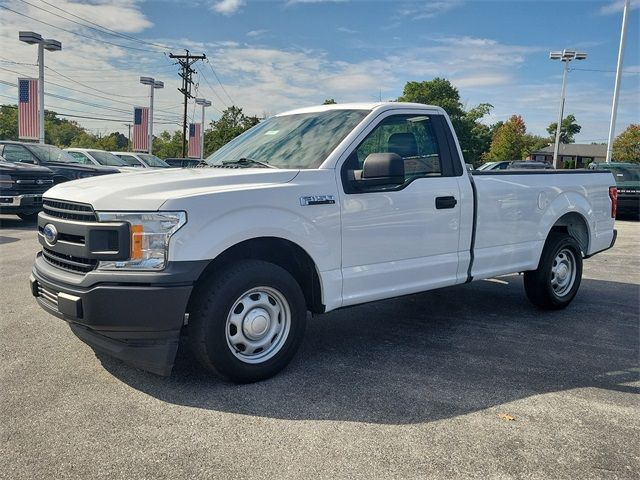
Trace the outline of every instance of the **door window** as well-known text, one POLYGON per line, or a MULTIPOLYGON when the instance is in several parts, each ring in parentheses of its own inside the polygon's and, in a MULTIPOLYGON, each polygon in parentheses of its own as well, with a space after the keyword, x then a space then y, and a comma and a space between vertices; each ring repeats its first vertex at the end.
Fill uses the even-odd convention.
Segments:
POLYGON ((368 155, 375 153, 397 153, 404 161, 405 182, 401 188, 417 178, 442 176, 442 164, 440 151, 432 117, 428 115, 404 115, 393 115, 386 118, 377 125, 348 157, 343 167, 344 179, 353 178, 353 171, 362 170, 364 162, 368 155))

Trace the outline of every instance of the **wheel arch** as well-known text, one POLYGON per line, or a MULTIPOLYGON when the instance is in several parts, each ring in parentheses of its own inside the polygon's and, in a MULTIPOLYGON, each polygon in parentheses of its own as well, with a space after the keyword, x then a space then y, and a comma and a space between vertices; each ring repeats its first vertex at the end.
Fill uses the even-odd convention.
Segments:
POLYGON ((191 308, 192 303, 199 290, 211 277, 235 261, 244 259, 261 260, 275 264, 287 270, 299 284, 303 292, 308 310, 314 313, 322 313, 326 310, 322 300, 322 290, 320 276, 315 263, 307 251, 292 241, 283 238, 266 236, 247 239, 229 247, 212 260, 203 271, 196 282, 188 304, 187 311, 191 308))
POLYGON ((559 218, 552 226, 547 234, 547 239, 552 232, 565 233, 574 238, 580 247, 583 257, 589 253, 590 231, 588 223, 584 216, 575 211, 566 213, 559 218))

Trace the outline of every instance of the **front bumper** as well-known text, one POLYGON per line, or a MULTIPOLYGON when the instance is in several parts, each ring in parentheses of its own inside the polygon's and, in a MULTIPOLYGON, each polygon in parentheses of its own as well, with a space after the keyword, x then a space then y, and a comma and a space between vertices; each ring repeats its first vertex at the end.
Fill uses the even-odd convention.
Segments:
POLYGON ((9 213, 34 212, 42 209, 42 193, 38 194, 0 195, 0 212, 9 213))
POLYGON ((95 283, 86 280, 90 275, 81 276, 57 271, 38 254, 30 279, 31 290, 39 305, 47 312, 69 323, 73 333, 95 350, 120 359, 129 365, 161 375, 170 375, 178 347, 179 337, 193 284, 205 267, 204 262, 182 262, 168 266, 163 273, 136 273, 125 275, 94 274, 95 283), (172 270, 180 272, 174 276, 170 274, 172 270), (71 274, 74 278, 75 282, 67 280, 71 274), (171 283, 172 276, 178 282, 171 283))

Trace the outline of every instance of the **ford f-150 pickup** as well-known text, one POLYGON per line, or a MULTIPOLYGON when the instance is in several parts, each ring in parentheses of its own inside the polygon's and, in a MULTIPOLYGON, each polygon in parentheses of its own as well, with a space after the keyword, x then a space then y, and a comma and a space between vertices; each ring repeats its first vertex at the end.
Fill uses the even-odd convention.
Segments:
POLYGON ((334 309, 522 271, 526 295, 536 307, 548 309, 565 308, 574 298, 581 282, 583 260, 615 244, 616 187, 611 172, 541 170, 468 172, 449 118, 441 108, 407 103, 322 105, 288 112, 267 119, 219 149, 206 160, 208 168, 156 170, 70 182, 53 187, 45 194, 38 222, 38 237, 43 249, 37 255, 30 280, 33 295, 45 310, 69 323, 73 333, 96 350, 113 355, 132 365, 166 376, 171 372, 181 332, 186 332, 193 353, 208 370, 237 383, 266 379, 284 368, 301 344, 308 313, 320 314, 334 309))

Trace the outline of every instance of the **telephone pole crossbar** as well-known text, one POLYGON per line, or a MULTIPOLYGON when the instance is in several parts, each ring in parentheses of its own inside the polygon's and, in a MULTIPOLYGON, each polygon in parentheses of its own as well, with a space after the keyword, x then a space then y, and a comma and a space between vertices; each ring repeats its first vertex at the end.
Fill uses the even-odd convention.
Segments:
POLYGON ((206 59, 206 55, 191 55, 187 49, 185 55, 175 55, 170 52, 169 57, 177 60, 183 71, 179 74, 182 79, 182 87, 177 90, 184 95, 183 125, 182 132, 182 157, 186 159, 186 147, 187 111, 187 103, 189 98, 194 98, 191 94, 191 85, 193 84, 192 75, 196 71, 190 66, 197 61, 206 59))

